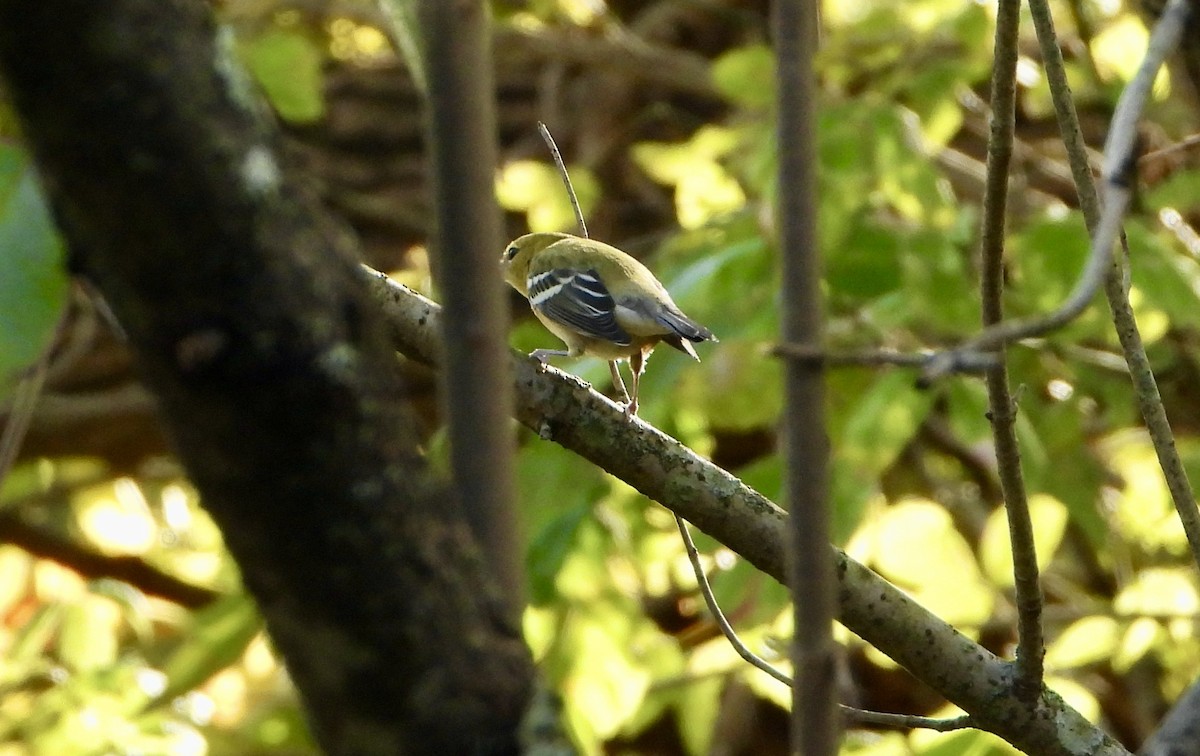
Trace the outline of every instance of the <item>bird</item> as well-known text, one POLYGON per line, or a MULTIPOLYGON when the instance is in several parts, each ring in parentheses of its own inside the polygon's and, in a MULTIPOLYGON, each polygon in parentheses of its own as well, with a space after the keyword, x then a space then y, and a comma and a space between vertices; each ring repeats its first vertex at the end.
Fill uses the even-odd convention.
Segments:
POLYGON ((683 313, 662 284, 645 265, 616 247, 588 238, 558 232, 534 232, 511 241, 502 255, 501 266, 505 280, 528 300, 535 315, 543 325, 566 344, 567 350, 535 349, 530 356, 544 363, 550 357, 591 355, 608 361, 614 385, 624 396, 626 418, 637 415, 640 379, 648 356, 661 341, 700 361, 692 344, 718 340, 711 331, 683 313), (617 363, 624 358, 629 361, 632 378, 632 394, 626 391, 617 363))

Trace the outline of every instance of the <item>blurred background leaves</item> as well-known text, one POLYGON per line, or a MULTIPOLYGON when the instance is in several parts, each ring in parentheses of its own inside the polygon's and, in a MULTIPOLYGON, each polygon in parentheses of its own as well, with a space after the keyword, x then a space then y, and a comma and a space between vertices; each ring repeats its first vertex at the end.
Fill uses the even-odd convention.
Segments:
MULTIPOLYGON (((122 345, 92 303, 69 299, 63 254, 6 102, 0 109, 0 397, 43 352, 51 356, 47 385, 19 460, 0 492, 0 754, 284 754, 313 753, 294 694, 215 529, 166 447, 122 345)), ((779 361, 768 353, 777 335, 772 68, 764 2, 494 1, 501 156, 496 185, 510 234, 575 226, 534 124, 545 120, 562 147, 593 234, 647 260, 684 309, 721 337, 696 363, 662 349, 643 383, 643 416, 780 502, 781 478, 775 427, 782 409, 779 361)), ((825 1, 819 132, 820 220, 828 349, 924 350, 952 344, 978 329, 976 254, 994 4, 939 0, 903 3, 825 1)), ((1200 674, 1197 577, 1136 411, 1106 311, 1096 306, 1061 332, 1008 350, 1045 593, 1052 686, 1133 748, 1173 699, 1200 674)), ((582 753, 785 753, 787 690, 739 660, 706 613, 669 513, 565 451, 522 432, 519 467, 529 593, 524 632, 549 682, 562 694, 569 734, 582 753)), ((1010 559, 981 384, 967 377, 919 391, 907 371, 857 368, 828 372, 834 535, 849 551, 994 652, 1010 654, 1014 641, 1010 559)), ((359 231, 367 262, 428 291, 420 91, 389 39, 411 40, 413 31, 366 0, 229 0, 217 12, 325 199, 359 231)), ((1177 70, 1160 78, 1143 130, 1142 186, 1129 223, 1134 303, 1185 461, 1200 480, 1200 236, 1200 151, 1159 151, 1195 133, 1200 114, 1177 70)), ((1006 269, 1008 314, 1031 316, 1054 307, 1071 287, 1088 244, 1026 23, 1006 269)), ((1086 138, 1095 147, 1147 37, 1138 7, 1082 0, 1054 5, 1086 138)), ((721 605, 752 648, 781 666, 792 621, 785 591, 717 543, 696 534, 721 605)), ((868 709, 944 714, 945 702, 842 629, 844 700, 868 709)), ((847 734, 845 754, 1003 754, 1013 750, 986 733, 862 733, 847 734)), ((405 364, 433 449, 438 446, 436 405, 428 371, 405 364)), ((513 346, 526 350, 555 344, 516 298, 513 346)), ((604 363, 583 360, 563 366, 606 390, 604 363)))

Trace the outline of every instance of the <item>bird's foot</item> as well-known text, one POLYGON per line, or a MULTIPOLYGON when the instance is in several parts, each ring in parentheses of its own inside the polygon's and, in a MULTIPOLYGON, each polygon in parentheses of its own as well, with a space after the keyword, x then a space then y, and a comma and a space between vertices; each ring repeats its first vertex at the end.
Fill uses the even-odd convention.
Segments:
POLYGON ((541 365, 542 370, 549 366, 549 357, 565 356, 569 356, 569 352, 563 350, 541 349, 536 349, 528 355, 537 360, 541 365))

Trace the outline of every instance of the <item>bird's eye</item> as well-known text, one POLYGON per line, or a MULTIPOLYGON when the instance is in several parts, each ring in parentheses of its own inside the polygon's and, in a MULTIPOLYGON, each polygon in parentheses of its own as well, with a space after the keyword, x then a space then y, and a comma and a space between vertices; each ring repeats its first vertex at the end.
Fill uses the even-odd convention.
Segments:
POLYGON ((505 261, 511 261, 515 256, 518 253, 519 249, 516 245, 511 245, 513 246, 508 247, 504 254, 505 261))

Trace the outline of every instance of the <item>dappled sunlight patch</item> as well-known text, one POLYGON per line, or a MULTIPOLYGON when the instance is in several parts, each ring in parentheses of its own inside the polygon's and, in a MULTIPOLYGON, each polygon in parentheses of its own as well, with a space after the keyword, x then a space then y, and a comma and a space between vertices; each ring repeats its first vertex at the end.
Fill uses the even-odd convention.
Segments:
POLYGON ((1121 642, 1121 627, 1117 620, 1109 616, 1096 615, 1082 618, 1074 622, 1061 632, 1047 647, 1044 661, 1047 669, 1053 671, 1067 670, 1096 664, 1106 661, 1115 653, 1121 642))
MULTIPOLYGON (((1066 507, 1054 497, 1039 493, 1028 497, 1029 512, 1033 527, 1034 543, 1039 570, 1044 570, 1049 565, 1064 537, 1069 517, 1066 507)), ((980 561, 986 575, 995 585, 1011 588, 1014 582, 1012 548, 1006 512, 1003 508, 998 508, 989 515, 980 543, 980 561)))
POLYGON ((869 553, 868 565, 913 597, 916 601, 947 621, 963 628, 978 627, 990 616, 994 602, 994 594, 981 574, 970 549, 944 508, 929 500, 911 498, 888 507, 861 528, 852 540, 854 553, 869 553))
POLYGON ((1111 504, 1110 523, 1117 536, 1130 545, 1146 551, 1164 550, 1173 554, 1184 554, 1187 549, 1186 536, 1174 508, 1155 452, 1146 433, 1138 428, 1113 434, 1104 440, 1100 448, 1108 463, 1121 480, 1118 488, 1110 489, 1110 495, 1105 499, 1111 504))

